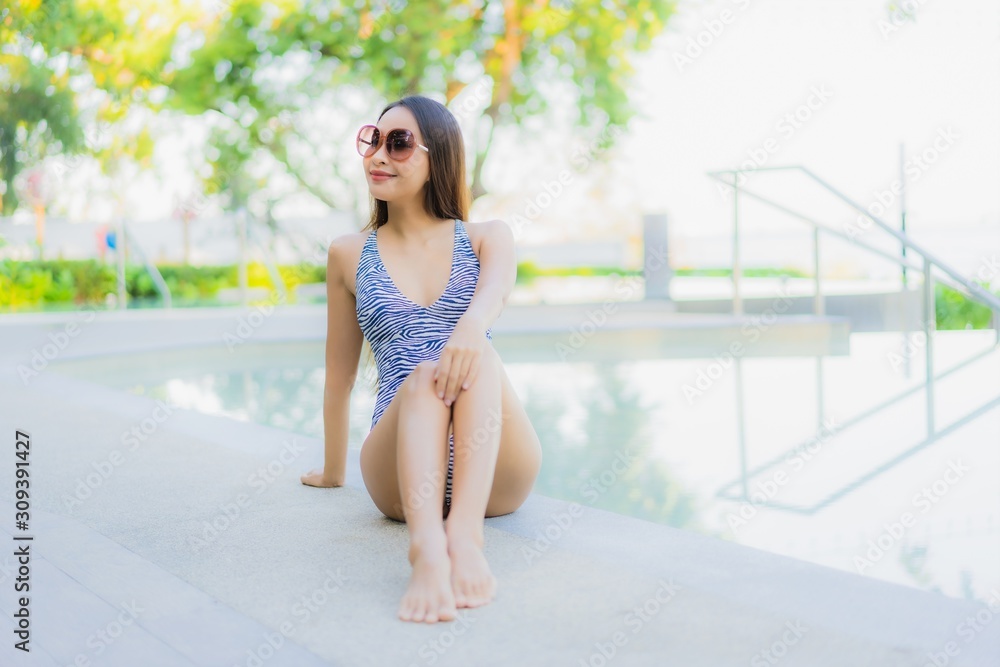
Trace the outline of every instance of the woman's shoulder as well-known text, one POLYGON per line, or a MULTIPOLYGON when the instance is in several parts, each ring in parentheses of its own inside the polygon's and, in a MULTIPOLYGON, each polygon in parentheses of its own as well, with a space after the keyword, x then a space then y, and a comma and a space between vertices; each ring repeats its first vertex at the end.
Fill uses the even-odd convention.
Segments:
POLYGON ((479 222, 463 221, 474 251, 479 257, 482 242, 484 238, 493 233, 497 233, 498 229, 503 234, 503 228, 509 230, 508 226, 502 219, 493 219, 479 222))
POLYGON ((328 249, 328 254, 337 260, 346 263, 351 263, 350 260, 357 260, 362 252, 365 243, 368 237, 371 232, 367 230, 356 232, 351 232, 342 234, 332 239, 328 249))
POLYGON ((363 231, 345 233, 333 239, 328 249, 329 259, 336 263, 340 271, 343 280, 352 294, 356 291, 355 279, 364 246, 371 232, 370 230, 361 230, 363 231))

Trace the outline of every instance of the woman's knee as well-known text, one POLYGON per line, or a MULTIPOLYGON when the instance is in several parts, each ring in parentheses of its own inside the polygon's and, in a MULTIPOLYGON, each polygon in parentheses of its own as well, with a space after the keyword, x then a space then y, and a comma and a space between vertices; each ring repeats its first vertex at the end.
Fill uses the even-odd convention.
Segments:
POLYGON ((420 362, 416 366, 406 379, 400 389, 410 394, 427 393, 432 393, 434 382, 434 373, 437 367, 438 362, 429 360, 420 362))

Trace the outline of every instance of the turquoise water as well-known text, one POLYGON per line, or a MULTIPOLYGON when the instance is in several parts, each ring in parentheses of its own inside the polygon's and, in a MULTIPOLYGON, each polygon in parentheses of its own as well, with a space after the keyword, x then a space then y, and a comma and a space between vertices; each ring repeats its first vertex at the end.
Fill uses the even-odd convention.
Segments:
MULTIPOLYGON (((495 344, 544 446, 544 464, 534 492, 686 529, 876 578, 959 597, 986 597, 1000 582, 1000 423, 1000 356, 991 331, 935 333, 935 367, 938 374, 971 357, 973 361, 935 382, 934 437, 928 440, 927 399, 922 387, 924 354, 920 338, 893 333, 852 334, 849 356, 663 359, 613 363, 525 363, 517 361, 521 351, 495 344)), ((96 363, 64 364, 62 371, 195 410, 268 425, 322 439, 323 344, 243 346, 234 355, 211 349, 176 351, 96 363)), ((350 447, 360 448, 370 423, 375 400, 362 378, 351 397, 350 447)))

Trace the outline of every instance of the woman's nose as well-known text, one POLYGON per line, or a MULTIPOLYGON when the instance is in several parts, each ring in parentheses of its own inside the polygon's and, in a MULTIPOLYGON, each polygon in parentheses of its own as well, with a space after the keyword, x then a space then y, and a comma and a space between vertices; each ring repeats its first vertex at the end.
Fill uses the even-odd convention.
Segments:
POLYGON ((380 144, 378 148, 371 158, 381 164, 385 164, 387 160, 387 142, 384 137, 380 137, 380 144))

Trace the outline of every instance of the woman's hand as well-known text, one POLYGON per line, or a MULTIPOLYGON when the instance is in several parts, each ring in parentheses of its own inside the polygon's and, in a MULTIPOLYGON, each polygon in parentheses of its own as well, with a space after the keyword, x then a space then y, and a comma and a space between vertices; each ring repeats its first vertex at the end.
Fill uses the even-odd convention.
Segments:
POLYGON ((478 373, 485 342, 485 327, 481 320, 466 314, 459 319, 441 354, 434 377, 436 390, 439 397, 443 399, 446 406, 451 406, 460 391, 470 388, 478 373))
POLYGON ((339 480, 329 477, 325 474, 323 469, 315 469, 302 475, 300 479, 303 484, 317 487, 326 488, 344 486, 343 480, 339 480))

